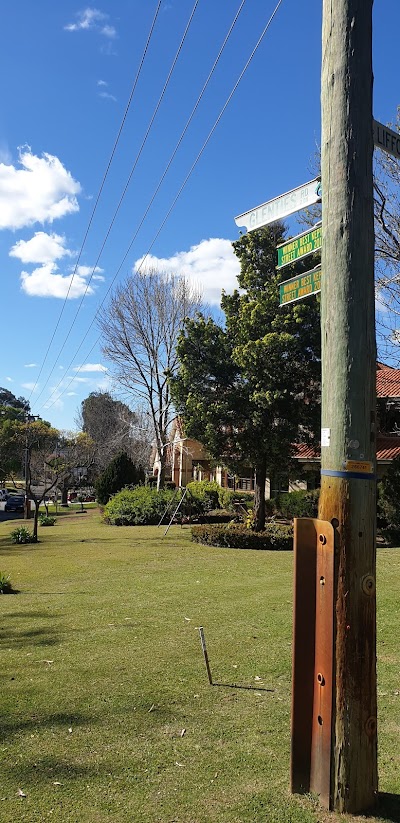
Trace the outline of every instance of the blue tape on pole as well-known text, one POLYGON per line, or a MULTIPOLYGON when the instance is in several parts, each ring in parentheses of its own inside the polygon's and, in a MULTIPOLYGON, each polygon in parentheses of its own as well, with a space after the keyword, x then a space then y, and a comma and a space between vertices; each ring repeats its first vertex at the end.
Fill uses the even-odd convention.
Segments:
POLYGON ((348 479, 375 480, 376 480, 376 475, 373 473, 364 473, 348 471, 338 471, 325 469, 321 469, 321 475, 341 478, 348 479))

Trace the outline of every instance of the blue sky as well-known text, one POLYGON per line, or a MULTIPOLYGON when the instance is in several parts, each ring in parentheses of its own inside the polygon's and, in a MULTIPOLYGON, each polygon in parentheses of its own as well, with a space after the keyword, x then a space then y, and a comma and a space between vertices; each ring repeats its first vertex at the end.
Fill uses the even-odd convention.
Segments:
MULTIPOLYGON (((72 429, 78 405, 91 391, 112 386, 98 339, 95 315, 112 283, 126 276, 147 253, 145 264, 181 271, 201 284, 206 300, 217 306, 222 288, 233 289, 238 268, 229 243, 239 236, 233 217, 310 179, 312 158, 320 138, 321 0, 284 0, 169 216, 164 220, 249 58, 278 0, 247 0, 181 144, 145 219, 144 215, 239 8, 241 0, 198 0, 192 19, 194 0, 166 0, 161 4, 150 43, 105 184, 83 248, 83 241, 132 89, 157 6, 157 0, 113 0, 88 6, 66 0, 16 0, 3 11, 1 31, 0 180, 0 253, 3 356, 0 367, 0 385, 30 399, 32 409, 63 429, 72 429), (186 38, 105 246, 104 241, 190 18, 186 38)), ((374 117, 383 122, 393 121, 399 100, 398 33, 400 29, 399 0, 374 0, 374 117)))

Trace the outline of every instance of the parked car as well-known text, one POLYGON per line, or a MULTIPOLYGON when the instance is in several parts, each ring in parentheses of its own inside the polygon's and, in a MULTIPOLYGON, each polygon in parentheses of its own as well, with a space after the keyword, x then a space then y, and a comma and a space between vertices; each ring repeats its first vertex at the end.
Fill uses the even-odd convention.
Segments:
POLYGON ((7 499, 5 506, 5 511, 24 511, 24 499, 25 499, 23 495, 10 495, 7 499))
POLYGON ((0 489, 0 502, 4 502, 7 501, 9 495, 7 490, 5 489, 0 489))

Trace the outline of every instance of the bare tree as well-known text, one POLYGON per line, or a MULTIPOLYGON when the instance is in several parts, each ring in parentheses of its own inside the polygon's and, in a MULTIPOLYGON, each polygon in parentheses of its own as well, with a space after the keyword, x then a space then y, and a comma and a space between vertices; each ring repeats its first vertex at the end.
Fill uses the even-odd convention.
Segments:
MULTIPOLYGON (((375 272, 377 303, 377 336, 382 359, 389 356, 398 366, 399 358, 400 328, 400 167, 400 161, 384 151, 376 150, 374 161, 374 202, 375 224, 375 272)), ((392 127, 400 133, 400 106, 397 112, 396 124, 392 127)))
MULTIPOLYGON (((378 357, 383 360, 389 359, 397 366, 400 362, 400 191, 400 160, 377 148, 374 153, 374 220, 375 242, 375 282, 377 313, 376 321, 378 357)), ((318 204, 302 211, 298 223, 305 228, 313 226, 321 217, 321 205, 318 204)), ((310 163, 310 172, 317 177, 321 173, 320 156, 320 149, 318 145, 310 163)), ((390 126, 400 133, 400 106, 397 111, 396 122, 390 126)))
POLYGON ((185 277, 152 269, 132 274, 115 290, 108 307, 101 312, 98 323, 103 334, 103 354, 113 365, 115 379, 123 388, 148 410, 160 462, 160 468, 157 481, 159 489, 165 484, 166 448, 168 437, 168 430, 173 414, 169 382, 177 368, 176 342, 185 318, 193 316, 200 309, 201 301, 199 290, 192 286, 185 277))

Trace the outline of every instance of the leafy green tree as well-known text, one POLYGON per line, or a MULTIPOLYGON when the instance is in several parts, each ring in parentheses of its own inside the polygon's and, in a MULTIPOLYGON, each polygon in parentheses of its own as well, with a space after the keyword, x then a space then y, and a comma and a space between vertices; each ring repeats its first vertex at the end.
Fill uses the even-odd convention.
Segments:
POLYGON ((135 466, 133 462, 125 453, 121 453, 114 458, 96 482, 96 490, 98 502, 102 505, 106 504, 112 495, 118 492, 124 487, 128 485, 136 485, 144 481, 144 474, 143 470, 135 466))
MULTIPOLYGON (((248 233, 232 244, 242 268, 238 280, 241 291, 222 295, 221 307, 225 315, 224 327, 201 315, 187 322, 177 347, 180 366, 177 376, 172 381, 172 391, 178 413, 182 416, 187 434, 202 441, 212 457, 237 473, 245 466, 256 468, 254 528, 261 531, 265 524, 265 484, 267 476, 279 475, 289 470, 295 444, 301 441, 311 441, 319 431, 320 362, 320 326, 318 301, 315 297, 285 306, 279 307, 279 282, 292 276, 294 271, 276 272, 276 245, 284 240, 283 224, 275 224, 271 227, 248 233)), ((313 266, 309 258, 305 269, 313 266)))
POLYGON ((30 409, 29 402, 25 398, 21 397, 17 398, 12 392, 5 388, 0 387, 0 407, 10 407, 16 410, 21 411, 28 413, 30 409))
POLYGON ((18 398, 11 392, 8 389, 0 387, 0 480, 12 479, 16 475, 21 475, 22 469, 21 455, 15 450, 15 429, 14 422, 22 422, 26 420, 29 413, 29 403, 22 397, 18 398))

